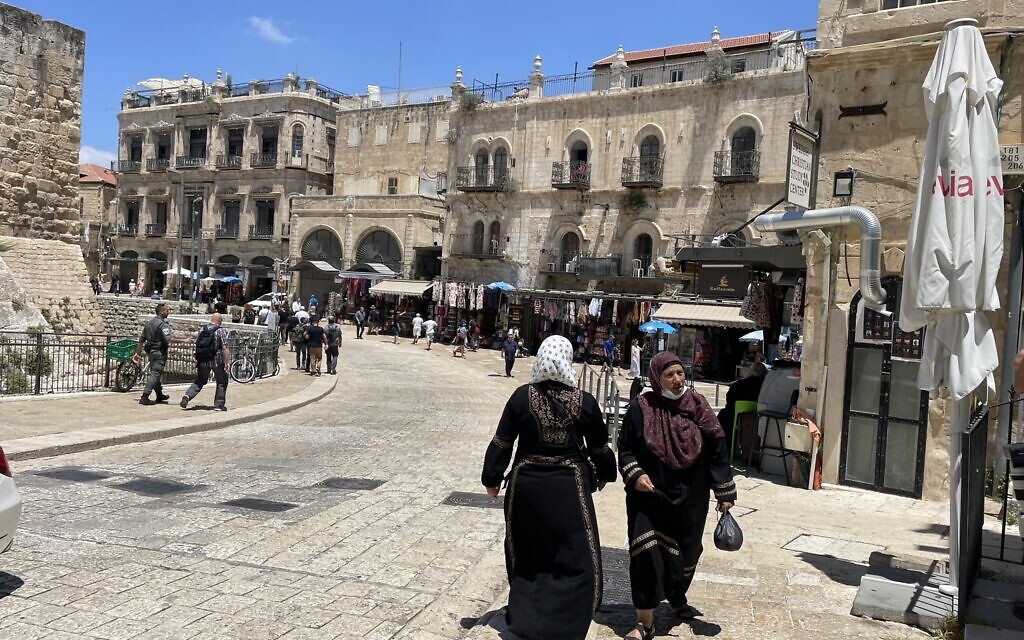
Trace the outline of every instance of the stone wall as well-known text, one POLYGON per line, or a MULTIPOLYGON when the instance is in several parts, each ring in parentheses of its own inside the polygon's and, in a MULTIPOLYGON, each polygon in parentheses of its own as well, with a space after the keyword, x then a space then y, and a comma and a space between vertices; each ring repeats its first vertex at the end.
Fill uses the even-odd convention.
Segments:
POLYGON ((178 313, 188 306, 187 300, 182 302, 165 300, 155 301, 148 298, 136 298, 127 296, 101 295, 96 298, 103 318, 104 330, 107 334, 118 336, 135 336, 143 324, 154 315, 156 306, 160 301, 171 306, 171 313, 178 313))
POLYGON ((0 257, 24 291, 27 298, 40 312, 56 332, 101 332, 105 326, 89 282, 89 276, 78 244, 69 244, 59 241, 34 238, 13 238, 0 236, 0 243, 8 245, 10 249, 0 253, 0 257))
POLYGON ((80 215, 77 198, 81 100, 85 37, 82 31, 5 4, 0 5, 0 162, 0 234, 56 240, 78 244, 80 215))

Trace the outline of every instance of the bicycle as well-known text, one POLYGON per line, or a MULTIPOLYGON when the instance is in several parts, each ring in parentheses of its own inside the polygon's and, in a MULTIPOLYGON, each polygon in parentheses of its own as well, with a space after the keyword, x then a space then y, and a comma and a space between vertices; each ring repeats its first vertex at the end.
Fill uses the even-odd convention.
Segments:
MULTIPOLYGON (((233 357, 229 365, 228 372, 233 380, 240 383, 248 383, 253 381, 258 377, 263 377, 268 374, 264 365, 265 353, 258 357, 261 339, 258 335, 255 339, 240 337, 233 357)), ((277 376, 280 372, 280 361, 274 353, 273 358, 272 375, 277 376)))
POLYGON ((148 373, 149 365, 148 360, 136 362, 134 357, 139 342, 133 339, 125 339, 110 343, 106 347, 106 354, 111 359, 119 362, 114 373, 113 388, 119 392, 129 392, 144 375, 148 373))

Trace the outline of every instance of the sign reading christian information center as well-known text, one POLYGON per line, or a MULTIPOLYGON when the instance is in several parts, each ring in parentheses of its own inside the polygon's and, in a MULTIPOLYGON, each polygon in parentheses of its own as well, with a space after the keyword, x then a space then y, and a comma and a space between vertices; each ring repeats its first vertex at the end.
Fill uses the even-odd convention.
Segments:
POLYGON ((791 204, 804 209, 810 209, 814 206, 817 175, 816 148, 817 138, 815 134, 791 122, 790 129, 786 184, 786 200, 791 204))

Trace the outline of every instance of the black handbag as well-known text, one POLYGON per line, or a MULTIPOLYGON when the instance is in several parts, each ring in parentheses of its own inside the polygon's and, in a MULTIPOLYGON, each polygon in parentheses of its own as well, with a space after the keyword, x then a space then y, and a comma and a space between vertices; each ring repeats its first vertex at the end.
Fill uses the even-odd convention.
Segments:
POLYGON ((729 512, 725 512, 719 519, 714 532, 714 543, 717 548, 724 551, 737 551, 742 547, 743 541, 743 534, 738 524, 735 519, 729 512))

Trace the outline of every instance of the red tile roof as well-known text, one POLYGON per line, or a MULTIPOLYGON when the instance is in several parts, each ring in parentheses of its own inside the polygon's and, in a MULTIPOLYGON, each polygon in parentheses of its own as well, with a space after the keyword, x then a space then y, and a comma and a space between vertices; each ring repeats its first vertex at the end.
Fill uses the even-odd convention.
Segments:
MULTIPOLYGON (((711 46, 711 40, 703 42, 670 46, 658 48, 625 52, 625 59, 627 63, 637 62, 655 59, 672 58, 703 53, 711 46)), ((770 32, 760 34, 731 38, 722 38, 719 43, 720 47, 724 50, 768 44, 782 32, 770 32)), ((615 53, 593 63, 592 67, 606 66, 611 64, 615 59, 615 53)))
POLYGON ((79 179, 80 183, 105 183, 116 187, 116 174, 109 169, 93 164, 79 164, 79 179))

